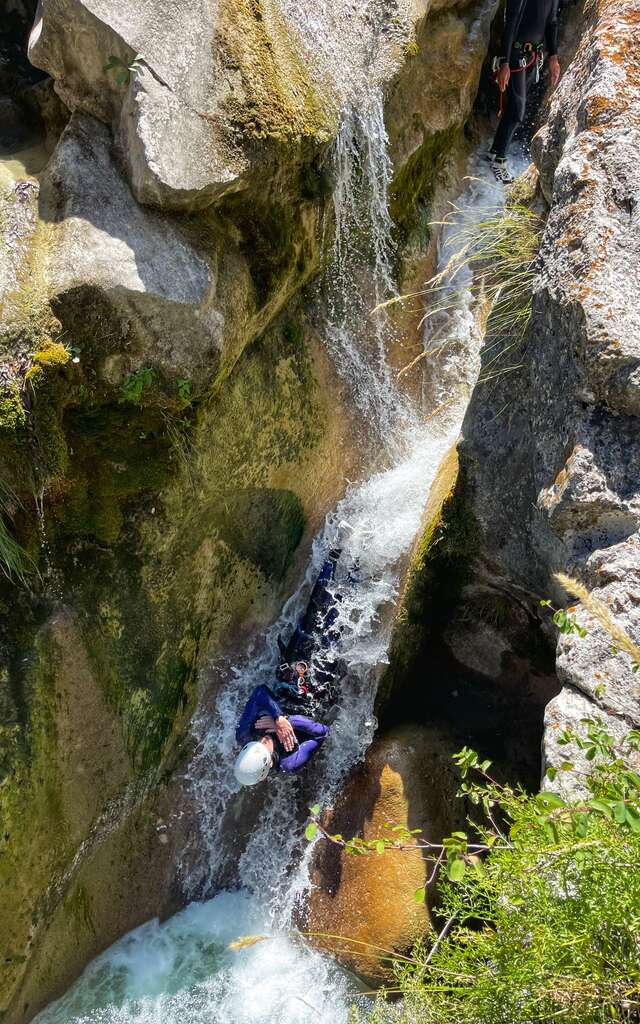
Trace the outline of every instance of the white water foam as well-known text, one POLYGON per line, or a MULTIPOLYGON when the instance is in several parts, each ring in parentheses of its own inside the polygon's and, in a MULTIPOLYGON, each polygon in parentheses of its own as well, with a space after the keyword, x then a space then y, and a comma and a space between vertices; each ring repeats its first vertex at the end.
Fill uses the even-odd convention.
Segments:
POLYGON ((357 997, 358 984, 327 958, 281 933, 239 951, 229 950, 229 944, 240 934, 265 935, 264 921, 255 902, 244 893, 222 893, 208 902, 194 903, 162 924, 153 919, 121 939, 88 966, 77 985, 36 1019, 42 1024, 191 1024, 271 1024, 285 1020, 290 1024, 306 1024, 312 1018, 326 1024, 347 1024, 347 1005, 357 997))
POLYGON ((339 114, 366 105, 369 96, 391 78, 397 68, 411 34, 411 0, 316 0, 311 4, 306 0, 278 0, 279 7, 287 23, 297 35, 307 56, 309 70, 321 86, 328 85, 337 102, 339 114))
POLYGON ((386 315, 371 313, 378 305, 396 295, 392 271, 393 249, 388 197, 393 170, 388 154, 388 138, 384 120, 383 96, 380 89, 370 93, 365 106, 351 109, 345 116, 336 143, 334 154, 335 189, 333 195, 335 234, 333 257, 323 282, 323 295, 318 304, 325 336, 339 374, 347 383, 354 403, 366 423, 370 445, 376 442, 396 463, 407 451, 407 439, 417 421, 416 413, 397 386, 386 356, 387 348, 393 337, 392 325, 386 315))

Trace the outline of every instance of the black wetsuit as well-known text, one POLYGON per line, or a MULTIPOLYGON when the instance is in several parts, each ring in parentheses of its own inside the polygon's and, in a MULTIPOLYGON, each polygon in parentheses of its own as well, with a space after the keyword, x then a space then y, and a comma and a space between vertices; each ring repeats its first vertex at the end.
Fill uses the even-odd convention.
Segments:
MULTIPOLYGON (((500 64, 509 63, 512 70, 519 68, 521 59, 530 59, 531 55, 523 52, 523 45, 527 43, 543 48, 547 57, 557 55, 558 35, 558 0, 507 0, 501 48, 500 64)), ((512 73, 507 89, 505 110, 500 120, 491 151, 499 158, 505 157, 515 131, 524 118, 528 91, 538 76, 535 59, 529 69, 512 73)))

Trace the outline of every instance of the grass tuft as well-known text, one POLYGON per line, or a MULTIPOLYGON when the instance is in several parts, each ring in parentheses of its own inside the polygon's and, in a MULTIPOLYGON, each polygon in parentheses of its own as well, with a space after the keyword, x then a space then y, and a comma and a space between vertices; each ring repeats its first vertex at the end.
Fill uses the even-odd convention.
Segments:
POLYGON ((28 577, 38 571, 35 564, 29 555, 13 536, 10 532, 4 520, 5 515, 9 519, 12 507, 20 503, 16 496, 8 485, 0 480, 0 571, 9 581, 26 586, 28 577))
POLYGON ((555 578, 565 591, 577 598, 599 623, 614 643, 616 648, 624 652, 630 656, 634 665, 640 665, 640 648, 614 619, 607 605, 597 598, 580 582, 563 573, 556 573, 555 578))
MULTIPOLYGON (((513 190, 506 206, 496 204, 487 206, 480 221, 465 223, 463 208, 455 204, 445 218, 432 226, 455 229, 448 239, 452 254, 444 267, 428 281, 423 289, 413 293, 396 297, 376 307, 375 312, 395 303, 418 297, 428 297, 430 305, 421 322, 420 327, 429 319, 455 312, 460 306, 461 299, 471 291, 485 336, 484 361, 480 384, 518 368, 520 355, 531 320, 534 284, 538 266, 538 256, 544 220, 530 207, 530 195, 521 189, 513 190), (471 284, 466 279, 470 271, 472 278, 471 284)), ((398 372, 403 376, 423 359, 435 353, 426 349, 398 372)))

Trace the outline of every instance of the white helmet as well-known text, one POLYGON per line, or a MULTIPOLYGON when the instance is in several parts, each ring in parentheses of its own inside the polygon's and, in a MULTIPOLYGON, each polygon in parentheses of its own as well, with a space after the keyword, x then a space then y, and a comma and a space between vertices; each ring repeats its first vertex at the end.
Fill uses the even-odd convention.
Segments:
POLYGON ((272 756, 265 746, 256 740, 245 745, 236 759, 234 766, 234 773, 237 780, 242 786, 252 786, 266 779, 272 766, 272 756))

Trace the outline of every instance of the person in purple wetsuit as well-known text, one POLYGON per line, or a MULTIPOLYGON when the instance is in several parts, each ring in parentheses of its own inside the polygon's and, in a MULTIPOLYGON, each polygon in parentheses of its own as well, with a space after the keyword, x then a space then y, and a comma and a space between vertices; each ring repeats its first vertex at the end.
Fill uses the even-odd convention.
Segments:
POLYGON ((244 746, 236 760, 235 769, 236 778, 244 785, 252 785, 264 780, 273 766, 282 772, 295 773, 305 767, 320 748, 330 732, 329 727, 299 714, 286 715, 269 687, 262 685, 255 689, 246 704, 236 730, 236 741, 244 746))

